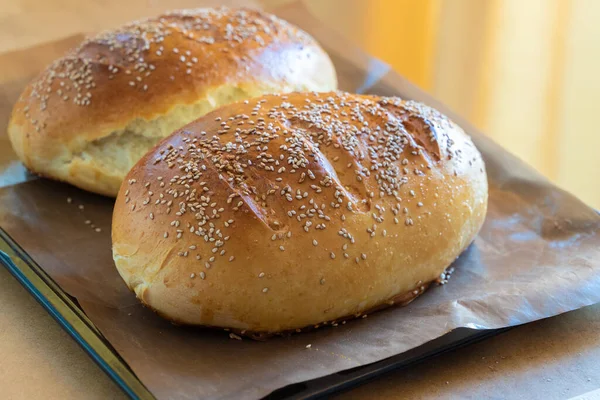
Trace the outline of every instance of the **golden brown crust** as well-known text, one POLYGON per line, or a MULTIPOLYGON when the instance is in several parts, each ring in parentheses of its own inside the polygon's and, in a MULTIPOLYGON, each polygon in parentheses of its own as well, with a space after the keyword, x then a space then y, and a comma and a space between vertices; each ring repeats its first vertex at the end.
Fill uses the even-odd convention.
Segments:
POLYGON ((296 333, 308 332, 317 329, 329 326, 336 327, 354 319, 363 318, 367 318, 369 314, 394 306, 399 307, 403 307, 409 304, 426 291, 432 283, 430 282, 419 285, 416 289, 396 295, 381 304, 363 312, 345 316, 329 321, 325 321, 315 325, 279 332, 254 332, 245 330, 233 329, 228 329, 235 334, 257 340, 266 340, 274 336, 287 336, 296 333))
POLYGON ((419 289, 424 283, 436 280, 473 239, 484 221, 487 205, 487 183, 484 165, 479 152, 460 128, 433 109, 412 101, 337 93, 297 93, 278 96, 268 96, 222 107, 176 132, 150 152, 132 169, 117 198, 113 220, 113 253, 118 271, 142 301, 174 321, 266 334, 292 330, 365 312, 385 304, 390 298, 419 289))
MULTIPOLYGON (((335 72, 329 58, 314 40, 301 30, 271 15, 256 10, 223 8, 176 11, 145 20, 133 22, 115 30, 105 32, 89 39, 50 66, 26 88, 14 108, 9 127, 9 136, 17 153, 27 167, 36 172, 70 182, 83 188, 114 196, 123 177, 136 160, 115 172, 85 154, 89 144, 102 144, 101 140, 116 132, 120 135, 135 120, 153 121, 169 114, 176 106, 191 105, 204 101, 200 111, 205 112, 232 101, 268 93, 301 90, 331 90, 336 88, 335 72)), ((157 133, 148 128, 134 134, 151 139, 151 144, 170 133, 174 128, 157 126, 157 133)), ((178 127, 203 114, 184 117, 178 127)))
MULTIPOLYGON (((259 341, 264 341, 276 336, 290 336, 296 333, 309 332, 320 328, 324 328, 329 326, 334 327, 345 324, 349 321, 360 318, 367 318, 369 314, 391 307, 403 307, 409 304, 426 291, 433 282, 429 282, 421 285, 415 289, 408 292, 396 295, 390 299, 379 305, 363 312, 351 315, 347 315, 330 321, 324 321, 318 324, 295 329, 275 332, 257 332, 245 330, 218 327, 205 325, 204 328, 215 329, 223 329, 227 332, 230 332, 230 337, 234 339, 240 339, 244 337, 259 341)), ((160 316, 170 321, 173 325, 180 326, 188 325, 186 323, 173 319, 170 315, 166 315, 146 304, 144 305, 160 316)), ((436 279, 435 283, 440 283, 439 279, 436 279)))

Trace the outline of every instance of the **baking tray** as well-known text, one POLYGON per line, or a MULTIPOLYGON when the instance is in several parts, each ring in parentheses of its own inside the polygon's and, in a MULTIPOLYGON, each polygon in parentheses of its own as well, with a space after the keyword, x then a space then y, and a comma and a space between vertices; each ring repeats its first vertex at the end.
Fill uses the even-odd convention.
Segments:
MULTIPOLYGON (((154 399, 154 397, 131 370, 91 321, 87 317, 74 298, 68 295, 20 245, 16 242, 0 227, 0 262, 46 310, 58 323, 83 349, 118 386, 132 399, 154 399)), ((438 355, 470 344, 501 333, 511 328, 492 330, 475 330, 460 328, 446 335, 406 352, 372 364, 348 370, 321 378, 284 387, 269 394, 265 399, 309 399, 322 398, 337 392, 349 389, 390 371, 407 367, 438 355)))
MULTIPOLYGON (((493 328, 517 325, 569 311, 600 301, 600 221, 589 208, 574 197, 557 188, 480 133, 464 120, 381 63, 356 49, 349 43, 331 34, 327 27, 299 8, 281 10, 280 16, 303 27, 320 40, 333 59, 346 90, 384 95, 396 95, 424 102, 443 111, 470 134, 486 158, 491 194, 489 219, 477 241, 458 262, 467 268, 458 267, 451 284, 437 290, 438 296, 423 296, 404 312, 383 311, 369 319, 369 328, 359 322, 311 336, 313 349, 319 344, 331 351, 341 343, 346 346, 339 354, 358 355, 362 349, 352 344, 372 337, 373 325, 388 329, 395 324, 406 324, 406 340, 371 341, 370 353, 360 357, 360 367, 348 357, 330 357, 331 353, 304 352, 304 335, 279 341, 294 351, 266 361, 280 362, 281 370, 269 365, 258 373, 250 369, 249 356, 239 361, 247 370, 244 377, 233 374, 226 384, 247 378, 241 385, 246 397, 256 397, 300 399, 326 397, 332 393, 348 389, 393 369, 406 368, 416 363, 507 330, 451 330, 458 326, 493 328), (311 354, 318 362, 302 365, 303 354, 311 354), (428 327, 424 336, 417 335, 419 323, 428 327), (496 256, 500 250, 511 250, 506 259, 496 256), (330 372, 319 374, 312 369, 324 366, 330 372), (460 291, 461 285, 471 285, 476 291, 460 291), (338 341, 345 334, 355 342, 338 341)), ((52 214, 52 222, 65 215, 66 228, 79 230, 84 216, 66 214, 65 196, 76 193, 76 189, 40 179, 40 187, 17 191, 5 207, 19 215, 0 226, 17 238, 20 245, 0 228, 0 261, 31 293, 117 384, 132 398, 149 399, 154 397, 132 370, 137 372, 157 396, 169 399, 179 389, 186 399, 222 395, 226 385, 212 387, 213 375, 204 375, 202 380, 185 380, 176 368, 167 371, 173 379, 163 379, 143 360, 136 358, 143 346, 128 347, 134 324, 144 322, 144 315, 155 316, 129 297, 125 306, 135 308, 130 324, 111 324, 111 317, 129 318, 128 310, 105 315, 104 321, 92 318, 104 310, 86 296, 79 296, 80 304, 66 292, 76 281, 68 274, 87 261, 65 247, 57 258, 53 256, 55 240, 46 245, 27 235, 34 233, 51 235, 57 232, 33 220, 46 214, 36 209, 39 197, 51 201, 43 210, 59 207, 62 211, 52 214), (12 230, 24 221, 24 230, 12 230), (119 355, 107 338, 121 351, 119 355)), ((3 56, 2 93, 0 100, 0 119, 6 119, 22 87, 48 62, 57 57, 58 49, 79 41, 79 36, 61 44, 53 43, 17 54, 3 56)), ((214 334, 178 330, 157 318, 148 326, 164 328, 169 338, 211 339, 201 344, 225 343, 222 356, 236 344, 252 348, 254 357, 261 352, 252 343, 229 341, 214 334)), ((81 194, 86 200, 85 213, 91 212, 101 220, 104 235, 99 236, 106 251, 101 259, 117 279, 110 255, 110 215, 101 207, 99 198, 81 194)), ((7 138, 0 133, 0 157, 9 146, 7 138)), ((8 165, 19 169, 19 176, 29 178, 17 161, 8 165)), ((237 387, 228 392, 228 398, 241 398, 237 387)), ((166 359, 153 353, 155 364, 166 359)), ((214 351, 213 359, 226 366, 214 351)), ((9 150, 7 161, 16 159, 9 150)), ((87 244, 93 244, 95 238, 87 237, 87 244)), ((119 277, 122 291, 128 294, 119 277)), ((18 179, 3 184, 19 183, 18 179)), ((150 346, 146 336, 144 346, 150 346)))

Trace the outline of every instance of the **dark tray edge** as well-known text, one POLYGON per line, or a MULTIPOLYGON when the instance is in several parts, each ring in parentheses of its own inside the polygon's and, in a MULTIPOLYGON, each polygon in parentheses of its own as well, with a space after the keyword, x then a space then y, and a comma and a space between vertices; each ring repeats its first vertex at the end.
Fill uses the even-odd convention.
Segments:
POLYGON ((0 261, 16 279, 46 310, 98 365, 130 398, 138 400, 154 399, 154 397, 118 355, 115 349, 111 346, 72 298, 61 289, 46 273, 4 230, 0 227, 0 261))
MULTIPOLYGON (((98 365, 130 398, 143 400, 156 399, 133 372, 78 305, 10 236, 7 232, 0 227, 0 264, 4 265, 11 274, 46 310, 98 365)), ((275 399, 285 398, 298 400, 324 398, 334 393, 351 389, 392 370, 403 369, 440 354, 460 348, 503 332, 511 328, 481 331, 461 328, 407 352, 367 365, 309 381, 290 385, 276 390, 264 398, 275 399)))
POLYGON ((491 330, 476 330, 465 328, 460 328, 450 332, 445 335, 410 350, 404 353, 398 354, 377 362, 340 372, 336 374, 284 387, 275 391, 266 397, 265 400, 279 399, 283 398, 297 400, 302 400, 328 398, 332 394, 346 391, 366 383, 386 373, 397 370, 405 369, 444 353, 450 352, 510 330, 512 327, 491 330), (334 376, 344 377, 333 381, 334 376), (330 379, 334 382, 325 382, 330 379))

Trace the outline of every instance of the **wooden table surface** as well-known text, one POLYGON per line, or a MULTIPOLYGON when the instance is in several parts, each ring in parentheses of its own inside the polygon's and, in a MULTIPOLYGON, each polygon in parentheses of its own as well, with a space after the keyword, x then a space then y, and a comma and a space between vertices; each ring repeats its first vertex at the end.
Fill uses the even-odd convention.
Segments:
MULTIPOLYGON (((342 399, 369 399, 373 398, 404 399, 446 398, 493 399, 565 399, 600 389, 600 304, 545 320, 517 327, 506 333, 460 350, 448 353, 408 369, 392 372, 351 391, 337 395, 342 399)), ((4 269, 0 269, 0 398, 5 399, 121 399, 126 397, 69 336, 4 269)), ((22 48, 87 30, 96 30, 147 14, 153 14, 164 8, 191 6, 194 1, 167 2, 131 0, 126 9, 118 8, 119 1, 112 0, 80 2, 73 0, 53 0, 42 3, 28 0, 0 0, 0 52, 22 48)), ((12 153, 1 133, 0 138, 0 168, 8 168, 12 153)), ((0 74, 5 72, 0 64, 0 74)))

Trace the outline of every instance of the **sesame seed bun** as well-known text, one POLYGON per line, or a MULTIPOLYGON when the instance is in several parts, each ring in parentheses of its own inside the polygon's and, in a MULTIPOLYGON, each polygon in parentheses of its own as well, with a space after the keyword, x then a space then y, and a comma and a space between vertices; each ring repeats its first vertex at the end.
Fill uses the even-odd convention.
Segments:
POLYGON ((51 65, 27 87, 14 107, 8 130, 10 140, 18 156, 31 171, 52 178, 68 182, 81 188, 109 196, 115 196, 126 173, 155 144, 174 130, 224 104, 269 93, 282 93, 305 90, 325 91, 337 89, 336 75, 329 57, 309 35, 275 16, 254 10, 220 8, 175 11, 153 18, 132 23, 85 40, 81 45, 51 65))
POLYGON ((474 239, 486 216, 488 189, 484 163, 477 149, 463 130, 437 111, 419 103, 397 99, 330 92, 271 95, 225 106, 178 130, 152 150, 131 170, 118 195, 113 218, 113 256, 120 274, 142 302, 177 323, 213 326, 261 336, 358 316, 391 303, 406 303, 424 291, 431 282, 445 279, 444 271, 474 239))

